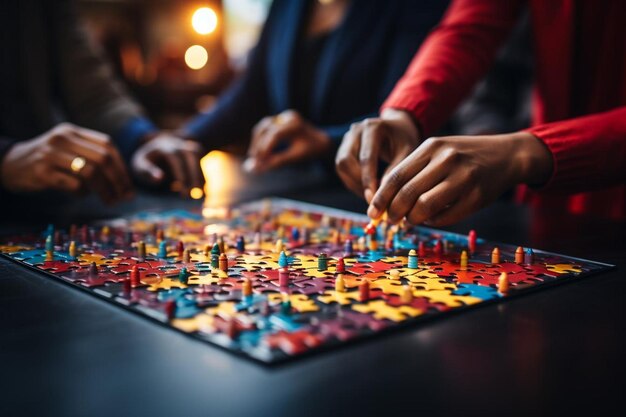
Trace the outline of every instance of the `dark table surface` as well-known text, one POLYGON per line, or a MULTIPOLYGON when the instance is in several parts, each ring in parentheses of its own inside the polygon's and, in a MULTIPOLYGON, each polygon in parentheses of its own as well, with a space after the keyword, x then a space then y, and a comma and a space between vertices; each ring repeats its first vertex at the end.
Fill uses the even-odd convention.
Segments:
MULTIPOLYGON (((624 309, 626 253, 626 225, 603 220, 536 211, 501 201, 449 229, 465 233, 472 227, 484 238, 529 246, 618 265, 615 271, 571 282, 494 305, 486 306, 276 367, 269 367, 238 357, 165 328, 77 290, 0 259, 0 416, 36 415, 73 416, 187 416, 378 415, 540 415, 590 412, 597 416, 624 412, 624 309)), ((58 222, 112 216, 148 208, 193 205, 171 196, 141 195, 134 201, 109 210, 88 202, 77 203, 48 217, 58 222)), ((275 190, 275 194, 361 212, 365 205, 339 187, 328 185, 291 190, 275 190)), ((2 230, 31 227, 49 218, 29 212, 20 218, 3 219, 2 230)), ((256 195, 269 191, 255 188, 256 195)))

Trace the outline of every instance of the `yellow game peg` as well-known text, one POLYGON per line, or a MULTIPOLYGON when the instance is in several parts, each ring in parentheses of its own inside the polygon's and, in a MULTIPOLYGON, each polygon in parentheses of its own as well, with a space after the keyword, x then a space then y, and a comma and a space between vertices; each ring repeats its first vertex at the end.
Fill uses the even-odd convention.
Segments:
POLYGON ((460 269, 464 271, 467 270, 468 260, 468 256, 466 251, 464 249, 461 253, 460 260, 460 269))
POLYGON ((491 263, 494 264, 499 264, 500 262, 500 252, 498 247, 496 247, 492 250, 491 259, 491 263))
POLYGON ((345 284, 344 279, 342 274, 338 274, 335 279, 335 291, 338 292, 345 292, 345 284))

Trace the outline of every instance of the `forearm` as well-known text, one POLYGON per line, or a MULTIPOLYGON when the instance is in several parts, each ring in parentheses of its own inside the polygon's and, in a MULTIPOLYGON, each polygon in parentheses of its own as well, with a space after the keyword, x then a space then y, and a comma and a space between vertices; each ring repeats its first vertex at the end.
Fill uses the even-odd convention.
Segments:
POLYGON ((552 156, 553 168, 544 188, 551 191, 574 192, 583 192, 626 182, 626 122, 626 107, 621 107, 611 111, 532 127, 525 130, 541 140, 552 156))
POLYGON ((402 78, 382 107, 410 111, 419 124, 425 136, 433 134, 452 113, 461 100, 470 92, 474 84, 484 75, 491 64, 501 42, 514 24, 519 10, 519 1, 481 0, 457 0, 451 5, 439 27, 429 36, 420 49, 402 78))

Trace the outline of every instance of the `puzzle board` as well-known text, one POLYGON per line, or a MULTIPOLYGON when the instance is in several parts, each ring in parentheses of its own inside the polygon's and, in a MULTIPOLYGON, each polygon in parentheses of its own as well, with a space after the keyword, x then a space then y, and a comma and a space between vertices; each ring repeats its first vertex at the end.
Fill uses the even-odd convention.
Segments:
POLYGON ((515 262, 516 246, 499 244, 500 262, 492 263, 493 244, 478 237, 473 244, 467 236, 426 228, 387 225, 383 222, 367 230, 368 218, 362 215, 281 199, 273 199, 244 204, 212 218, 183 210, 147 212, 94 225, 55 231, 53 225, 40 234, 2 238, 0 251, 4 256, 56 278, 199 339, 267 363, 274 363, 439 316, 458 310, 506 299, 517 294, 609 269, 613 266, 535 250, 522 261, 515 262), (508 275, 509 291, 498 292, 498 279, 503 271, 508 275), (418 252, 416 267, 409 268, 408 252, 413 248, 418 252), (460 254, 464 250, 470 255, 465 267, 460 264, 460 254), (343 285, 337 283, 338 270, 345 269, 341 274, 343 285), (69 247, 72 240, 76 249, 72 257, 69 247), (145 242, 145 253, 138 247, 140 241, 145 242), (320 262, 318 257, 321 252, 327 257, 320 262))

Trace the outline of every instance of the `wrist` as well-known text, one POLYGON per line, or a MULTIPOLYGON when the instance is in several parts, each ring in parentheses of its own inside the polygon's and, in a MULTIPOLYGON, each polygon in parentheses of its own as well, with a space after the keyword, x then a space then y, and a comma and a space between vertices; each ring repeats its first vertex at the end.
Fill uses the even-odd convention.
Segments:
POLYGON ((412 114, 406 111, 397 109, 389 108, 385 108, 381 114, 381 118, 392 123, 396 126, 400 128, 408 135, 413 138, 417 141, 421 141, 421 134, 420 130, 419 125, 412 115, 412 114))
POLYGON ((514 166, 516 166, 516 182, 536 186, 545 184, 550 178, 553 168, 553 163, 552 154, 544 143, 537 137, 527 132, 517 132, 512 134, 512 139, 516 150, 514 153, 514 166))

